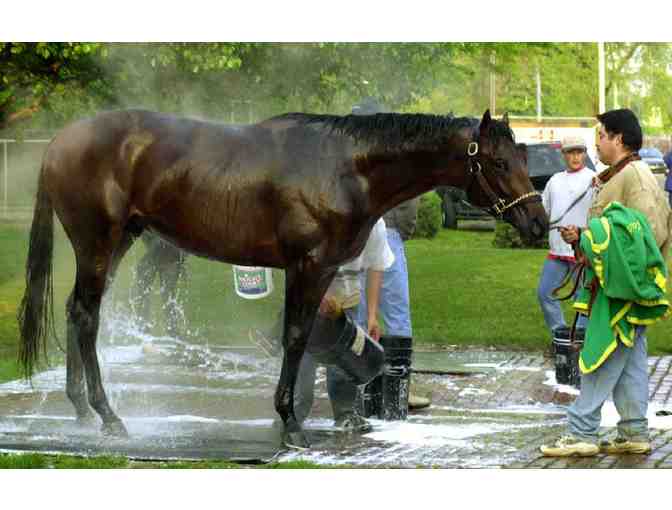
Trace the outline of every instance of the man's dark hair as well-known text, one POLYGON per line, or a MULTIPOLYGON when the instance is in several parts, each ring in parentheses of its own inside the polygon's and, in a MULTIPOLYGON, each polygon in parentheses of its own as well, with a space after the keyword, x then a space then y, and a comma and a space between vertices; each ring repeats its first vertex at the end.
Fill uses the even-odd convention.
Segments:
POLYGON ((608 111, 597 116, 597 118, 603 125, 610 137, 621 133, 623 144, 633 151, 638 151, 642 146, 642 132, 640 124, 634 113, 629 109, 618 109, 608 111))

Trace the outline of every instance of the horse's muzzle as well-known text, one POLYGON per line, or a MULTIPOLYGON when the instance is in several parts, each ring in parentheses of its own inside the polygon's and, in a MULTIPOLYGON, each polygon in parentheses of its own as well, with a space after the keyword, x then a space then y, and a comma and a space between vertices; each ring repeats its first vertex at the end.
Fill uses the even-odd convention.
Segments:
POLYGON ((525 241, 530 242, 538 241, 544 238, 547 234, 549 228, 547 215, 543 207, 540 203, 529 203, 524 206, 514 208, 509 218, 505 218, 518 230, 521 236, 525 241))

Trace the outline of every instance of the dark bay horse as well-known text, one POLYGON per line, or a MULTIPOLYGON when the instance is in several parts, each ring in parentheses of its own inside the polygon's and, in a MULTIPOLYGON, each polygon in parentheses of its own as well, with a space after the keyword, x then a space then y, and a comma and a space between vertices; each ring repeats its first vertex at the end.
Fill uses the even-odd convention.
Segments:
POLYGON ((283 341, 285 349, 281 373, 275 395, 275 406, 285 425, 283 440, 289 446, 308 446, 304 433, 293 414, 293 391, 298 368, 320 302, 338 267, 361 252, 375 222, 388 210, 441 184, 464 188, 473 203, 490 208, 516 227, 525 238, 541 238, 547 231, 547 216, 528 178, 524 151, 516 145, 506 117, 498 122, 487 111, 481 119, 413 114, 335 115, 286 114, 249 126, 232 126, 145 111, 133 110, 103 113, 67 126, 52 140, 45 153, 40 174, 26 269, 26 290, 19 312, 21 338, 20 359, 29 377, 53 327, 52 255, 53 249, 53 214, 58 215, 76 256, 76 282, 67 302, 67 393, 82 424, 94 420, 91 407, 102 417, 104 433, 126 435, 125 427, 108 403, 101 379, 96 349, 101 298, 118 264, 136 237, 147 228, 179 247, 197 255, 234 264, 283 268, 286 272, 285 319, 283 341))

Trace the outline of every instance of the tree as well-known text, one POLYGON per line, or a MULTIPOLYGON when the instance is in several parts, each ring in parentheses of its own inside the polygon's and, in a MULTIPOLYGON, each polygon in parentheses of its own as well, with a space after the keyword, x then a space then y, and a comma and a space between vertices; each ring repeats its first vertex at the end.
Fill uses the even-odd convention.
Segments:
POLYGON ((0 129, 10 128, 43 112, 48 111, 57 118, 67 118, 79 112, 88 110, 96 101, 98 96, 106 96, 108 89, 104 77, 96 63, 95 56, 105 51, 100 43, 0 43, 0 125, 0 129))

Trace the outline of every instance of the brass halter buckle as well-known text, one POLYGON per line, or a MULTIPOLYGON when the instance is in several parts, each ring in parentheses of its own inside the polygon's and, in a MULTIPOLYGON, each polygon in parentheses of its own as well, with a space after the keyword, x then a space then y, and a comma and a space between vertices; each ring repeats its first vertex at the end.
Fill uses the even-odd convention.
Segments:
POLYGON ((498 201, 491 206, 492 210, 499 216, 501 217, 502 216, 504 211, 510 207, 506 203, 503 199, 499 198, 498 201))

